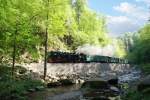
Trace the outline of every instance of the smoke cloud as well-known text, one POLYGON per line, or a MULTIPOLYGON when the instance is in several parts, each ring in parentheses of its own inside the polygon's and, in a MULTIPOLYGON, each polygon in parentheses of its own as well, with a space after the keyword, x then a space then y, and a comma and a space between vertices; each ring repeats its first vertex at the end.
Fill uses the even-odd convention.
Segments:
POLYGON ((107 56, 114 57, 115 56, 115 52, 116 50, 114 46, 112 45, 108 45, 104 47, 97 46, 86 44, 82 46, 79 46, 76 51, 76 53, 82 53, 88 55, 98 55, 107 56))

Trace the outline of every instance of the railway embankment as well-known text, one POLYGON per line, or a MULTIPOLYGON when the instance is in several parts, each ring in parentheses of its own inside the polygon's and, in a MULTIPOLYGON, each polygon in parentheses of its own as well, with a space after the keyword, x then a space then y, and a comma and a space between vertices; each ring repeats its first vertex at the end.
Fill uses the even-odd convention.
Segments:
MULTIPOLYGON (((89 80, 95 78, 102 78, 107 80, 121 75, 129 72, 131 68, 132 67, 128 64, 106 63, 48 63, 47 66, 47 79, 46 77, 47 82, 56 82, 61 79, 67 79, 71 80, 75 83, 81 83, 85 81, 85 80, 89 80)), ((41 77, 42 77, 44 71, 43 64, 44 63, 32 63, 24 66, 32 72, 32 77, 37 79, 41 77)))

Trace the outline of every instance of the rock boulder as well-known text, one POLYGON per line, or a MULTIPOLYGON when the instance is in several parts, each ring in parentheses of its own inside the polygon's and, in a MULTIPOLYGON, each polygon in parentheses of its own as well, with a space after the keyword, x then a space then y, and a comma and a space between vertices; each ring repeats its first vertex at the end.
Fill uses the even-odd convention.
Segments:
POLYGON ((81 87, 81 88, 85 88, 98 89, 108 89, 109 87, 109 85, 107 81, 98 79, 99 80, 93 80, 85 81, 81 87))

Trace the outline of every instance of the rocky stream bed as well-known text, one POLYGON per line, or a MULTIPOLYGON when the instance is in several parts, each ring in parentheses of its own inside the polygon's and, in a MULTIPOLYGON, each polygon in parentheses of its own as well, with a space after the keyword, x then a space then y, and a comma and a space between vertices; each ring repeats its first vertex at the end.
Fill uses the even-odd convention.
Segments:
MULTIPOLYGON (((29 99, 32 100, 120 100, 120 96, 125 92, 123 89, 124 84, 130 84, 139 80, 141 76, 141 72, 140 70, 135 68, 131 68, 129 71, 117 77, 107 80, 106 79, 106 78, 101 78, 103 77, 98 78, 94 78, 89 80, 87 80, 82 84, 77 84, 66 86, 56 86, 48 88, 46 90, 38 92, 31 93, 29 96, 29 99)), ((107 73, 108 74, 107 72, 106 76, 107 78, 107 73)))

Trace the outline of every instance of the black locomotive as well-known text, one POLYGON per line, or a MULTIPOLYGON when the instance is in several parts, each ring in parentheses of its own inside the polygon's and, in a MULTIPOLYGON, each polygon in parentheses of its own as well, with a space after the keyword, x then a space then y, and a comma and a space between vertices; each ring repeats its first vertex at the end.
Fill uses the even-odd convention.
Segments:
POLYGON ((126 64, 129 63, 128 60, 125 59, 115 58, 116 57, 102 56, 99 55, 91 56, 83 54, 72 53, 64 52, 54 51, 52 51, 48 53, 48 54, 47 62, 50 63, 88 63, 95 62, 99 63, 97 62, 104 63, 122 63, 126 64))

